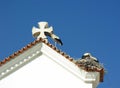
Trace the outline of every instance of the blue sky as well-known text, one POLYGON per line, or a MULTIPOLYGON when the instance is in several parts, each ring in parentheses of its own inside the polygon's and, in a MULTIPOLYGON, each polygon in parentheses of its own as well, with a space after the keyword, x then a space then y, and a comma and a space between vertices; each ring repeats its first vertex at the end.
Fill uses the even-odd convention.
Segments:
POLYGON ((118 86, 120 81, 119 77, 120 71, 118 67, 119 67, 119 60, 120 62, 118 55, 120 55, 120 39, 119 41, 120 35, 120 1, 118 0, 64 0, 58 0, 60 1, 54 0, 0 0, 0 41, 1 39, 0 48, 0 58, 1 60, 15 52, 34 40, 32 36, 31 30, 33 26, 37 26, 38 21, 45 21, 49 22, 49 25, 54 27, 54 32, 60 37, 63 42, 64 46, 58 46, 61 50, 65 52, 75 59, 80 58, 82 54, 86 52, 90 52, 91 54, 99 59, 101 63, 103 63, 107 71, 106 75, 105 76, 104 82, 99 85, 98 88, 119 88, 118 86))

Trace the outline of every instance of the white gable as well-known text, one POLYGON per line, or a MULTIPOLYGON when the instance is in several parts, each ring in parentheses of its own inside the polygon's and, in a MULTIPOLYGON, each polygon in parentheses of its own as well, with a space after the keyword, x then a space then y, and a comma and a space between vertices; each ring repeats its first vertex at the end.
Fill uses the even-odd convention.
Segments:
POLYGON ((72 62, 67 59, 62 55, 57 52, 45 44, 41 42, 40 42, 20 55, 16 57, 2 66, 1 68, 0 66, 0 88, 57 88, 80 88, 96 88, 96 87, 99 83, 99 72, 86 72, 86 71, 81 69, 76 65, 72 62))
POLYGON ((68 88, 80 88, 79 83, 81 83, 81 80, 77 77, 72 74, 67 70, 66 69, 47 57, 43 55, 39 57, 26 65, 9 76, 2 80, 1 80, 0 84, 0 88, 10 88, 8 87, 15 88, 54 88, 58 87, 56 88, 62 88, 60 87, 65 88, 63 87, 68 88))

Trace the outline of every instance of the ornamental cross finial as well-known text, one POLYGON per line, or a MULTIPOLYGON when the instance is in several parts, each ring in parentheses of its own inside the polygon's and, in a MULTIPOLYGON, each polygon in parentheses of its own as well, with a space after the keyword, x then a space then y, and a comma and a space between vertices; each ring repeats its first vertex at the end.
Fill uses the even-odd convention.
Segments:
POLYGON ((46 34, 46 33, 50 33, 54 30, 53 29, 52 27, 48 27, 48 23, 46 22, 39 22, 38 24, 39 28, 33 27, 32 29, 32 33, 35 38, 39 39, 40 38, 47 39, 46 34))
POLYGON ((54 34, 53 31, 53 27, 51 26, 52 27, 48 27, 48 22, 39 22, 38 24, 39 28, 33 27, 32 29, 32 33, 33 37, 38 38, 36 39, 42 38, 46 40, 47 41, 48 41, 47 38, 47 36, 51 37, 55 42, 61 44, 59 45, 63 45, 63 44, 59 37, 54 34))

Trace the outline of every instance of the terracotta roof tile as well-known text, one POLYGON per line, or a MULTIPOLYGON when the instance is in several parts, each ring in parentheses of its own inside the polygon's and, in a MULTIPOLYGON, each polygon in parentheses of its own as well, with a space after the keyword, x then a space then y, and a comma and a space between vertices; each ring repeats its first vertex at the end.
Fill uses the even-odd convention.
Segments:
POLYGON ((26 51, 30 48, 37 44, 37 43, 42 42, 57 52, 63 56, 70 61, 74 63, 79 67, 82 69, 88 71, 89 72, 93 71, 91 72, 95 71, 100 72, 100 82, 104 81, 103 80, 104 73, 104 69, 92 68, 86 68, 82 65, 81 64, 77 64, 73 61, 74 59, 70 57, 70 56, 65 53, 61 51, 51 44, 45 40, 41 38, 39 39, 38 39, 30 43, 26 46, 16 52, 13 53, 13 54, 6 58, 2 61, 0 62, 0 66, 4 65, 6 63, 12 59, 13 59, 17 56, 18 56, 24 52, 25 51, 26 51))
POLYGON ((39 39, 38 39, 30 43, 26 46, 16 52, 13 53, 13 54, 6 58, 2 61, 0 62, 0 66, 4 65, 7 61, 11 61, 10 60, 15 58, 17 56, 21 54, 25 51, 37 44, 37 43, 42 42, 46 44, 48 46, 54 50, 59 53, 67 59, 69 59, 71 62, 73 59, 69 57, 71 56, 69 56, 63 52, 58 49, 54 46, 45 40, 41 38, 39 39))

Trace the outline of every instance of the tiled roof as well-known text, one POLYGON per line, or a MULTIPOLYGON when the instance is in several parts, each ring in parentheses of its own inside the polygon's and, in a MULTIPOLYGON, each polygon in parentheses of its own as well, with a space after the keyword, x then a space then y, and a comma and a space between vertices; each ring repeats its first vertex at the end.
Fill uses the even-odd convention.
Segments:
POLYGON ((13 53, 13 54, 6 58, 2 61, 0 63, 0 67, 8 62, 16 57, 20 55, 35 45, 41 42, 42 42, 57 52, 63 56, 67 59, 75 64, 80 68, 88 72, 100 72, 100 82, 104 82, 103 81, 104 76, 103 78, 104 74, 104 68, 100 68, 96 67, 94 68, 88 67, 90 68, 83 66, 85 65, 80 64, 75 62, 73 58, 70 57, 70 56, 63 52, 58 49, 54 46, 48 42, 47 43, 44 39, 40 38, 41 39, 38 39, 30 43, 21 49, 16 52, 13 53))

